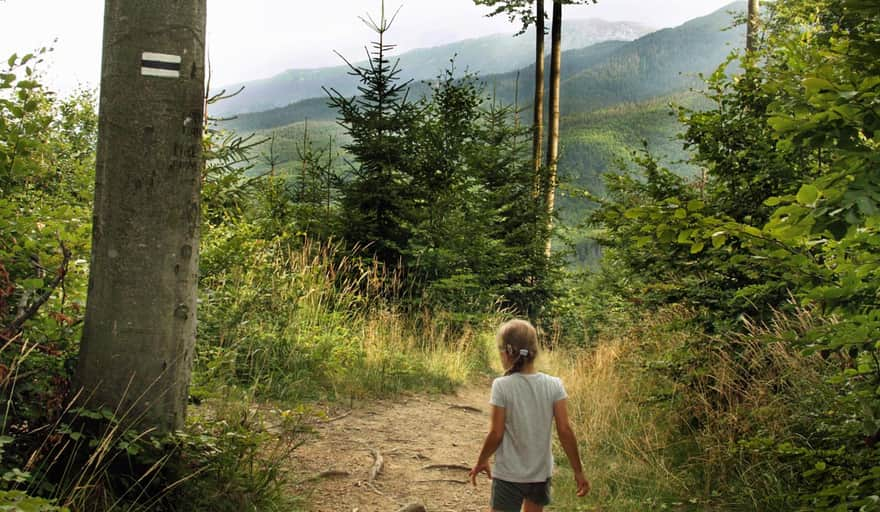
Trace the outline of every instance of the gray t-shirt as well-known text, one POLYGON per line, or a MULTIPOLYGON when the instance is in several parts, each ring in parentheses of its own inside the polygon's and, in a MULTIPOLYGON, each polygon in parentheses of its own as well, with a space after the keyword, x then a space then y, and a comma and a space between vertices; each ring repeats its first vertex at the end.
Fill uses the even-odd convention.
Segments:
POLYGON ((496 452, 493 478, 518 483, 543 482, 551 477, 553 469, 553 459, 551 447, 551 439, 554 403, 568 397, 560 379, 542 373, 528 374, 515 373, 511 375, 498 378, 493 381, 490 404, 505 409, 505 429, 501 444, 496 452))

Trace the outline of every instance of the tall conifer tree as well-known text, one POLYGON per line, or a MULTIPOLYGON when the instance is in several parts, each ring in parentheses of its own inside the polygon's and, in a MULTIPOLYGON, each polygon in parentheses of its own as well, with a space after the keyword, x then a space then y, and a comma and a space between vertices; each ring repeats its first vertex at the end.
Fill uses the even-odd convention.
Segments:
POLYGON ((345 239, 351 244, 365 246, 385 264, 394 266, 401 258, 410 236, 408 228, 406 200, 410 179, 405 170, 407 134, 418 114, 405 95, 410 81, 400 82, 397 62, 392 63, 387 56, 396 46, 386 43, 385 36, 396 17, 386 18, 383 1, 380 19, 376 21, 369 17, 362 19, 379 37, 372 45, 372 51, 368 50, 369 62, 368 66, 356 66, 345 60, 351 69, 350 73, 360 80, 358 97, 345 97, 335 89, 325 90, 329 96, 331 106, 339 112, 339 123, 346 129, 353 141, 344 148, 356 158, 356 163, 351 163, 351 177, 343 187, 341 201, 345 239))

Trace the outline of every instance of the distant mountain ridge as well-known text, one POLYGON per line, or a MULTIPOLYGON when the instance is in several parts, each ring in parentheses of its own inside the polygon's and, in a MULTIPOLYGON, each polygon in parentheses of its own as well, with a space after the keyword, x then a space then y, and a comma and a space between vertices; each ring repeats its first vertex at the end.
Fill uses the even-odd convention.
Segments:
MULTIPOLYGON (((655 98, 683 93, 702 85, 698 75, 712 72, 734 48, 741 47, 744 40, 744 26, 729 30, 737 17, 733 13, 745 11, 745 2, 738 1, 709 15, 692 20, 677 27, 657 31, 632 41, 608 41, 564 52, 562 75, 562 105, 563 117, 611 107, 622 104, 639 103, 655 98)), ((242 132, 277 128, 305 120, 333 120, 336 114, 328 108, 326 95, 322 93, 318 96, 267 111, 243 114, 226 126, 242 132)), ((520 69, 479 77, 499 100, 509 104, 529 105, 534 84, 534 65, 530 62, 520 69), (520 98, 514 97, 518 89, 520 98)), ((410 97, 415 98, 427 93, 427 85, 415 81, 411 87, 410 97)), ((402 73, 410 75, 401 58, 402 73)))
MULTIPOLYGON (((407 78, 418 80, 432 79, 448 67, 451 58, 456 57, 455 65, 458 70, 468 69, 483 76, 508 72, 524 67, 534 60, 534 33, 533 29, 517 38, 507 34, 499 34, 464 40, 437 47, 417 49, 392 57, 401 60, 399 65, 407 78)), ((245 86, 243 93, 213 106, 212 113, 222 115, 263 111, 286 106, 295 102, 324 95, 322 87, 334 88, 347 95, 356 93, 357 80, 350 75, 346 65, 332 67, 308 69, 291 69, 270 78, 219 87, 230 92, 245 86)), ((610 22, 598 19, 571 19, 564 24, 563 45, 564 50, 583 48, 604 41, 631 41, 651 32, 651 27, 633 22, 610 22)), ((357 62, 361 55, 345 57, 357 62)), ((389 35, 393 43, 393 32, 389 35)))

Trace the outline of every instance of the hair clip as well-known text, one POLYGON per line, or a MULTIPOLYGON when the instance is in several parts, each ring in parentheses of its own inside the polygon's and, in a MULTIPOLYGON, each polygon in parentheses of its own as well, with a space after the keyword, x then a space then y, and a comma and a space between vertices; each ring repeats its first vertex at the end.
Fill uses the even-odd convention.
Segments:
POLYGON ((529 350, 527 349, 520 349, 519 354, 522 356, 527 357, 529 354, 529 350))

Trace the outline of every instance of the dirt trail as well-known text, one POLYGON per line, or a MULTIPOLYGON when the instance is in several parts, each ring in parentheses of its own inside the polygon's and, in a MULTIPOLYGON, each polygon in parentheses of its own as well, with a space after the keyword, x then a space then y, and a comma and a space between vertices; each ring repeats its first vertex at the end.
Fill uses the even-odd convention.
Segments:
POLYGON ((293 481, 301 483, 294 486, 293 492, 303 497, 314 512, 395 512, 405 505, 416 502, 424 504, 429 512, 447 512, 486 511, 488 503, 490 483, 483 475, 475 489, 467 480, 467 469, 476 458, 488 425, 488 381, 485 386, 464 388, 454 395, 411 395, 391 400, 370 401, 355 407, 348 416, 316 426, 316 435, 295 451, 293 463, 293 481), (369 479, 375 460, 371 450, 378 450, 385 462, 381 472, 370 484, 369 479), (431 468, 432 465, 446 465, 446 468, 431 468), (324 477, 306 481, 323 473, 324 477))

